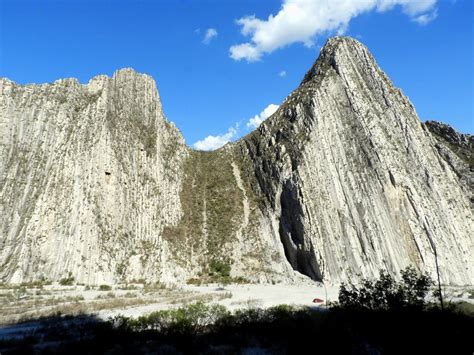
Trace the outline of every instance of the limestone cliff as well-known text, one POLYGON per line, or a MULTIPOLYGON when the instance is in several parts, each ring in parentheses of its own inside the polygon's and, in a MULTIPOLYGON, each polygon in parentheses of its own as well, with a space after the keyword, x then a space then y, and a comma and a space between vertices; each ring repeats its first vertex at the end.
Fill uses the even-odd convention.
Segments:
POLYGON ((318 59, 301 84, 285 101, 276 113, 249 135, 214 152, 198 152, 186 147, 179 131, 164 118, 155 84, 151 78, 128 69, 119 70, 112 78, 98 76, 83 86, 73 79, 60 80, 52 84, 23 86, 0 78, 0 277, 2 281, 17 282, 44 278, 55 280, 71 276, 80 283, 109 283, 142 279, 147 281, 184 282, 193 279, 209 279, 220 265, 231 265, 231 276, 258 282, 300 282, 307 276, 313 279, 337 282, 375 276, 382 267, 393 273, 410 264, 434 273, 433 246, 437 248, 443 283, 474 284, 474 252, 472 194, 467 164, 457 150, 429 127, 420 122, 411 103, 389 80, 377 65, 365 46, 350 38, 337 37, 329 40, 318 59))
POLYGON ((432 135, 419 120, 411 103, 390 81, 377 65, 365 46, 350 38, 332 38, 324 47, 319 58, 298 89, 290 95, 277 112, 254 132, 238 143, 242 148, 243 156, 250 156, 262 193, 268 201, 272 216, 278 223, 278 233, 285 248, 286 255, 293 268, 315 279, 322 278, 333 281, 355 280, 358 275, 375 276, 381 267, 395 274, 410 263, 434 274, 435 266, 433 247, 437 249, 444 282, 463 284, 473 282, 473 224, 473 214, 469 199, 471 191, 467 182, 454 166, 465 166, 451 150, 432 135), (440 154, 440 145, 446 153, 440 154))
POLYGON ((0 218, 0 272, 2 279, 14 282, 42 278, 57 280, 72 275, 77 281, 89 283, 113 282, 125 276, 134 279, 174 279, 175 269, 167 258, 166 245, 161 242, 161 231, 164 225, 178 221, 182 215, 179 196, 183 172, 180 165, 188 153, 179 131, 164 119, 158 94, 153 80, 130 69, 124 69, 115 73, 113 77, 97 76, 86 85, 81 85, 74 79, 59 80, 52 84, 20 86, 4 78, 0 83, 1 107, 0 218))

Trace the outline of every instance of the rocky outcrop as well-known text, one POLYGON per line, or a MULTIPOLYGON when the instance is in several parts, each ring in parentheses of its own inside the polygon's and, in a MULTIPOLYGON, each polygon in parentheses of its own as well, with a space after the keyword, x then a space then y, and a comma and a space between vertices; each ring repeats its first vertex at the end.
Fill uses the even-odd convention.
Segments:
POLYGON ((365 46, 350 38, 338 37, 329 40, 318 59, 298 88, 288 97, 275 114, 249 135, 214 152, 197 152, 186 147, 178 130, 164 118, 158 94, 151 78, 128 69, 120 70, 111 78, 99 75, 84 86, 73 79, 60 80, 52 84, 22 86, 5 79, 0 80, 0 277, 3 281, 16 282, 45 278, 55 280, 70 276, 83 283, 108 283, 136 280, 171 282, 210 280, 224 264, 231 267, 231 275, 255 282, 302 282, 310 279, 337 282, 376 276, 381 268, 396 275, 400 269, 410 264, 434 274, 435 268, 433 248, 437 249, 443 283, 474 284, 473 210, 470 201, 471 188, 464 172, 466 164, 448 140, 420 122, 411 103, 389 80, 379 68, 365 46))
POLYGON ((449 125, 440 122, 432 121, 426 121, 425 125, 434 136, 439 140, 449 147, 454 152, 464 161, 469 165, 472 166, 474 165, 474 136, 470 134, 463 134, 457 131, 449 125))
POLYGON ((425 126, 431 133, 436 140, 435 146, 440 156, 444 159, 463 182, 466 185, 471 189, 468 195, 471 201, 471 206, 474 210, 474 136, 469 134, 463 134, 456 131, 448 125, 434 121, 425 121, 425 126))

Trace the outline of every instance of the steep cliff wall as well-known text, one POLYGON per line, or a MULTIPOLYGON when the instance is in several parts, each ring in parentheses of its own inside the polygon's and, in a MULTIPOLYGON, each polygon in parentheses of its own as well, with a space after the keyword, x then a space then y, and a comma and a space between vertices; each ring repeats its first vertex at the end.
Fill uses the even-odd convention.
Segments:
POLYGON ((52 84, 23 86, 0 78, 0 280, 18 282, 44 278, 56 280, 72 275, 79 283, 107 283, 144 279, 148 281, 184 282, 190 279, 211 280, 217 265, 230 265, 232 277, 241 277, 254 282, 302 282, 305 275, 313 279, 337 282, 375 276, 382 267, 393 273, 410 264, 434 273, 433 246, 437 249, 444 283, 474 284, 473 212, 470 200, 472 192, 466 172, 466 163, 453 148, 421 124, 412 105, 381 71, 365 46, 350 38, 337 37, 329 40, 317 61, 298 88, 287 98, 278 111, 251 134, 214 152, 197 152, 186 147, 179 131, 163 117, 160 100, 153 79, 129 69, 120 70, 111 78, 99 75, 84 86, 73 79, 60 80, 52 84))
POLYGON ((411 263, 434 274, 435 264, 433 248, 437 249, 444 282, 464 284, 473 282, 473 215, 469 199, 470 187, 453 166, 463 164, 453 153, 446 153, 455 164, 450 164, 440 153, 439 143, 419 120, 411 103, 389 80, 377 65, 365 46, 350 38, 334 38, 329 40, 316 63, 306 76, 301 85, 286 101, 275 114, 242 142, 244 154, 249 154, 254 163, 257 179, 279 222, 279 232, 288 259, 294 268, 313 278, 334 281, 354 280, 360 275, 374 277, 382 267, 394 273, 411 263))
POLYGON ((177 222, 182 216, 179 195, 182 177, 182 162, 188 153, 180 133, 164 119, 154 80, 129 69, 117 71, 113 77, 97 76, 84 86, 73 79, 60 80, 52 84, 20 86, 2 78, 0 83, 1 105, 0 215, 1 221, 0 273, 3 280, 16 281, 44 278, 56 280, 72 274, 77 281, 90 283, 113 282, 123 277, 175 279, 173 261, 165 259, 167 254, 159 232, 164 224, 177 222))

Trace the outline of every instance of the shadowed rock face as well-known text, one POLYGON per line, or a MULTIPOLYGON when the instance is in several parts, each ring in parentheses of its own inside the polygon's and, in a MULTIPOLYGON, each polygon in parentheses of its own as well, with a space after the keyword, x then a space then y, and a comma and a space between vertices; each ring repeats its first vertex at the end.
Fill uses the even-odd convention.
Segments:
POLYGON ((186 147, 178 130, 164 118, 155 84, 151 78, 128 69, 119 70, 112 78, 98 76, 83 86, 73 79, 60 80, 52 84, 20 86, 6 79, 0 79, 0 276, 3 281, 18 282, 44 278, 58 280, 71 274, 78 282, 99 283, 144 279, 148 281, 183 282, 191 278, 209 279, 217 262, 231 265, 231 277, 242 277, 255 282, 304 282, 304 274, 315 280, 338 282, 376 276, 381 268, 396 274, 409 263, 433 274, 435 269, 433 246, 437 249, 443 283, 470 284, 474 283, 472 186, 464 156, 472 156, 472 142, 462 146, 462 154, 456 149, 456 132, 421 124, 411 103, 385 76, 365 46, 351 38, 335 37, 328 41, 316 62, 297 89, 288 97, 275 114, 249 135, 214 152, 197 152, 186 147))

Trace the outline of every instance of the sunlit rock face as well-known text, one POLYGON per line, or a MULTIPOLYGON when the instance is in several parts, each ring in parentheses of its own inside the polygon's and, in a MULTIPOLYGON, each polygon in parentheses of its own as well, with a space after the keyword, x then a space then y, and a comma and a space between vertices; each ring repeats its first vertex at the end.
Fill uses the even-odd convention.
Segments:
POLYGON ((278 233, 285 248, 286 255, 293 268, 313 278, 334 281, 350 281, 362 277, 374 277, 382 267, 395 274, 410 263, 434 275, 435 269, 434 247, 437 251, 443 282, 460 284, 472 283, 474 279, 473 268, 473 213, 469 198, 472 192, 467 181, 458 171, 469 170, 468 166, 421 123, 411 103, 390 81, 377 65, 365 46, 351 38, 331 38, 323 49, 319 59, 305 77, 301 85, 285 102, 275 114, 242 142, 244 154, 248 154, 254 163, 256 176, 278 223, 278 233))
POLYGON ((1 229, 0 272, 2 279, 14 282, 42 278, 56 280, 72 275, 77 282, 96 283, 113 282, 124 276, 134 279, 148 278, 174 279, 175 270, 167 260, 166 245, 161 242, 160 232, 165 224, 177 222, 182 216, 179 195, 182 177, 181 163, 188 153, 179 131, 164 119, 156 86, 151 77, 139 74, 130 69, 122 69, 109 78, 103 76, 95 77, 85 86, 72 79, 60 80, 52 84, 20 86, 4 79, 0 82, 1 106, 0 110, 1 148, 0 172, 1 202, 0 225, 1 229), (163 268, 162 264, 169 264, 170 268, 163 268))
POLYGON ((256 282, 309 282, 313 279, 334 283, 376 276, 381 268, 395 275, 409 264, 434 275, 436 247, 443 282, 453 284, 474 284, 474 252, 472 168, 472 137, 421 123, 411 103, 379 68, 365 46, 349 37, 330 38, 301 84, 257 130, 238 141, 213 152, 198 152, 188 148, 176 127, 165 119, 154 81, 148 76, 124 68, 111 77, 97 76, 84 86, 71 78, 44 85, 18 85, 6 79, 0 79, 0 277, 2 282, 19 282, 46 279, 56 281, 72 276, 75 281, 94 284, 136 281, 176 283, 211 280, 220 265, 230 265, 230 277, 256 282))

